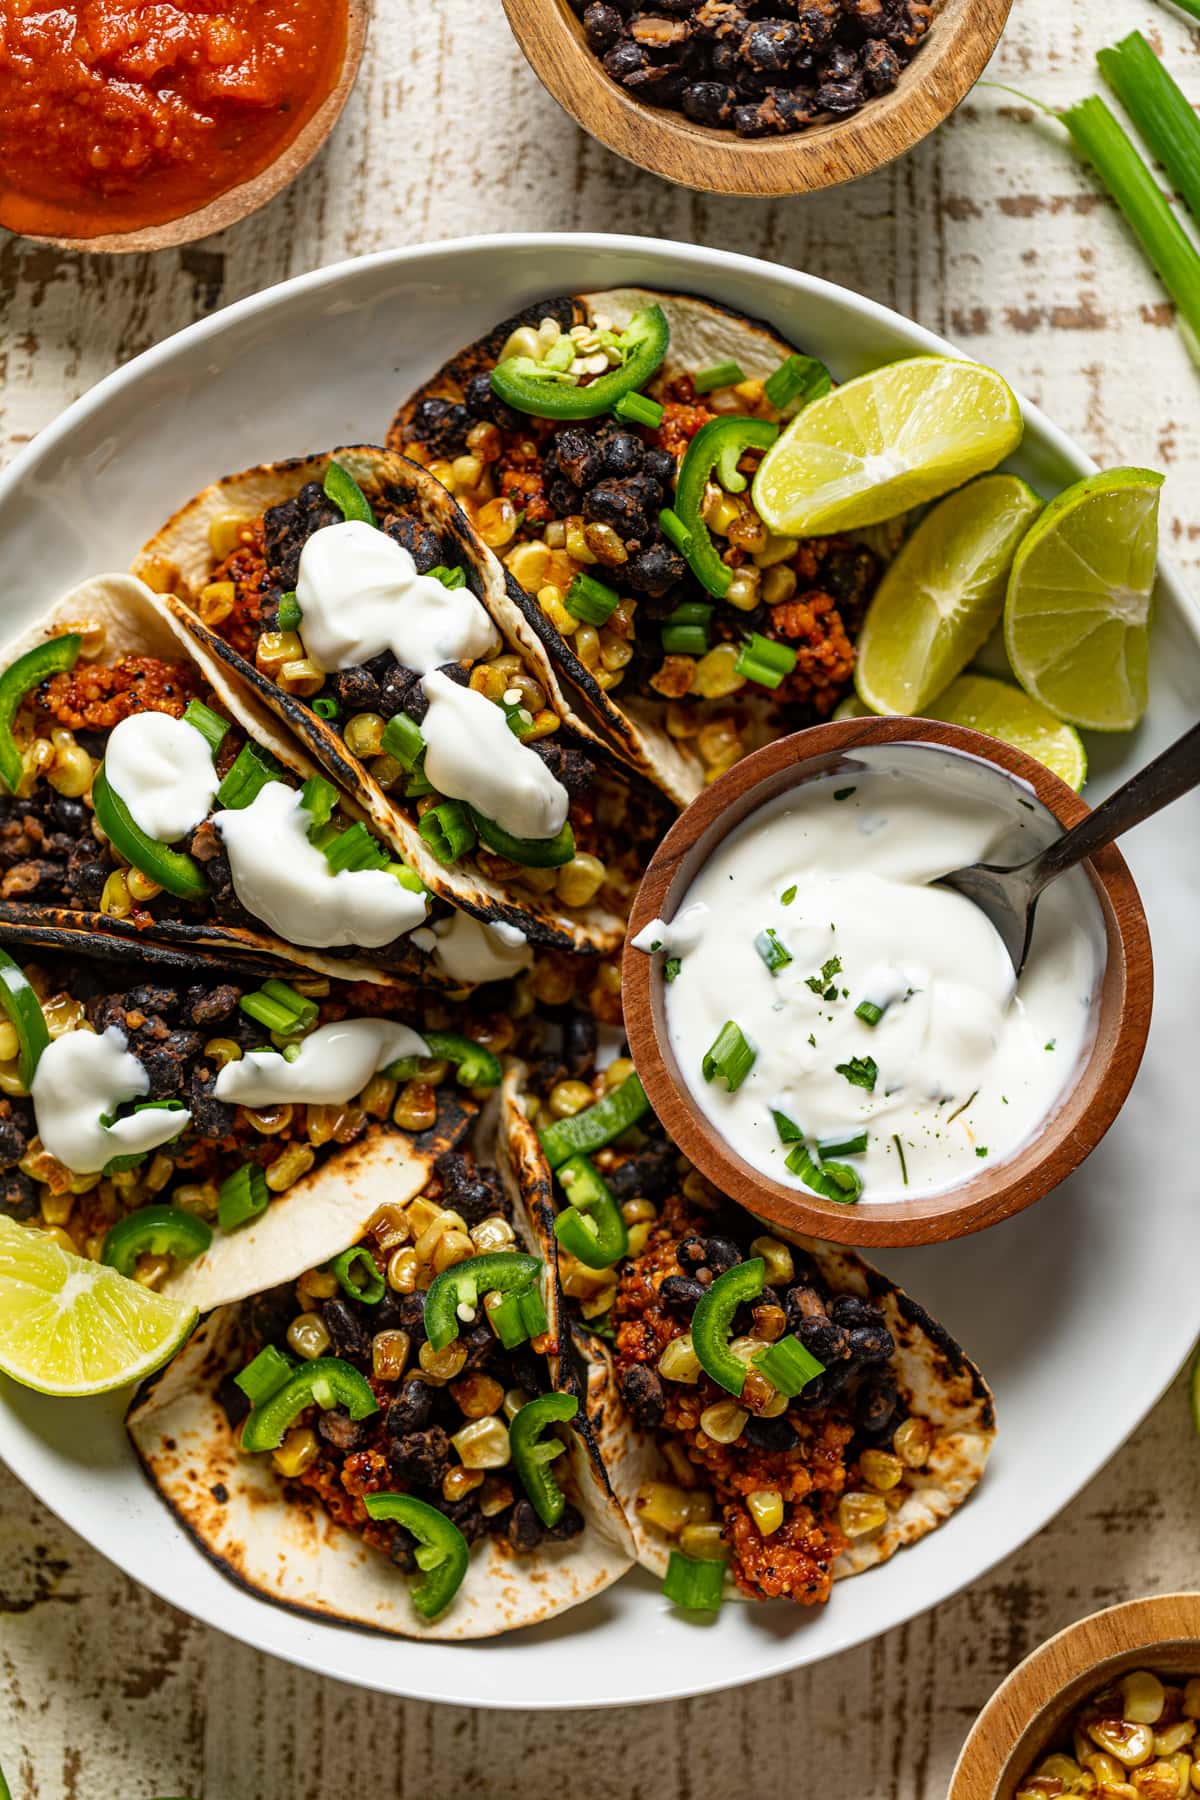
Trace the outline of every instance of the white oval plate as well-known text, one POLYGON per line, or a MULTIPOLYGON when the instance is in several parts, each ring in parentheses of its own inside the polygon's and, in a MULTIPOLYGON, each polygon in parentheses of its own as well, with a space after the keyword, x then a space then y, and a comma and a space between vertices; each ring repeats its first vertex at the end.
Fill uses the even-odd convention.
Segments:
MULTIPOLYGON (((118 1404, 51 1401, 11 1386, 0 1387, 0 1453, 18 1476, 66 1522, 121 1568, 185 1612, 256 1647, 335 1677, 402 1695, 485 1706, 578 1708, 668 1698, 731 1686, 815 1662, 870 1639, 944 1599, 1029 1538, 1086 1484, 1148 1410, 1185 1357, 1197 1329, 1188 1273, 1200 1253, 1200 1216, 1186 1175, 1195 1091, 1192 1008, 1200 988, 1194 901, 1200 889, 1200 806, 1193 798, 1137 831, 1127 845, 1154 931, 1160 1003, 1144 1068, 1119 1124, 1077 1177, 1023 1217, 969 1240, 881 1259, 976 1356, 997 1392, 1001 1436, 988 1474, 969 1506, 918 1547, 839 1587, 824 1610, 729 1605, 711 1629, 676 1616, 641 1572, 554 1624, 477 1646, 414 1645, 294 1616, 233 1587, 179 1530, 144 1482, 124 1439, 118 1404)), ((355 261, 283 284, 192 326, 98 384, 0 476, 0 584, 11 633, 84 575, 120 566, 174 507, 211 478, 256 462, 381 437, 396 403, 447 355, 520 304, 547 293, 631 283, 696 291, 762 317, 845 379, 889 358, 951 347, 882 307, 818 280, 747 258, 680 244, 600 236, 517 236, 466 240, 355 261)), ((1091 740, 1093 800, 1178 734, 1200 711, 1200 643, 1191 606, 1169 572, 1161 578, 1150 717, 1134 736, 1091 740)), ((1087 458, 1031 407, 1017 469, 1048 495, 1093 467, 1087 458)))

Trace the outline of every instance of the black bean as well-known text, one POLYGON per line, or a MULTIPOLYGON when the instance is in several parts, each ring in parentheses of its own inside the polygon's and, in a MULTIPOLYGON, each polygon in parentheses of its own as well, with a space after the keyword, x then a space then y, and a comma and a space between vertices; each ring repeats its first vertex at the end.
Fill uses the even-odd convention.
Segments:
POLYGON ((349 715, 360 712, 377 710, 379 704, 380 692, 379 684, 369 670, 361 666, 353 666, 333 674, 330 683, 332 693, 343 713, 349 715))
POLYGON ((717 1274, 739 1265, 743 1259, 741 1251, 730 1240, 717 1236, 711 1236, 705 1240, 705 1264, 717 1274))
POLYGON ((205 1064, 192 1071, 188 1084, 187 1104, 192 1114, 191 1131, 197 1136, 217 1141, 231 1135, 235 1129, 237 1117, 236 1107, 217 1099, 213 1093, 216 1077, 216 1071, 205 1064))
POLYGON ((494 1170, 480 1166, 458 1151, 448 1151, 439 1156, 434 1167, 443 1184, 443 1201, 452 1210, 460 1214, 469 1227, 477 1225, 490 1216, 508 1216, 509 1207, 498 1177, 494 1170))
POLYGON ((320 1412, 317 1422, 317 1433, 336 1449, 344 1453, 352 1452, 360 1443, 364 1434, 364 1426, 353 1420, 344 1412, 338 1409, 320 1412))
POLYGON ((563 1037, 563 1058, 567 1072, 578 1080, 591 1070, 595 1060, 598 1033, 596 1020, 590 1013, 575 1010, 569 1014, 565 1023, 563 1037))
POLYGON ((105 864, 95 856, 95 843, 85 838, 74 846, 68 857, 66 872, 66 884, 68 895, 78 906, 90 910, 98 910, 108 874, 105 864))
POLYGON ((637 474, 642 468, 645 450, 642 440, 634 432, 619 430, 606 434, 602 440, 602 472, 605 477, 622 478, 637 474))
POLYGON ((879 95, 894 88, 901 72, 901 62, 894 49, 888 44, 880 40, 872 40, 864 48, 862 59, 862 74, 866 86, 872 95, 879 95))
POLYGON ((335 1296, 322 1303, 321 1315, 337 1355, 352 1362, 365 1362, 371 1358, 371 1336, 365 1328, 353 1306, 344 1298, 335 1296))
POLYGON ((6 1101, 0 1103, 3 1107, 0 1117, 0 1169, 14 1167, 25 1154, 34 1129, 31 1107, 6 1101))
POLYGON ((449 1503, 440 1497, 436 1502, 439 1510, 455 1524, 469 1544, 473 1544, 485 1535, 489 1528, 480 1509, 477 1498, 473 1495, 459 1502, 449 1503))
POLYGON ((583 496, 581 490, 571 482, 561 476, 548 482, 546 489, 547 500, 555 513, 561 517, 579 516, 583 503, 583 496))
POLYGON ((159 984, 143 983, 131 988, 126 995, 126 1005, 130 1011, 138 1011, 150 1015, 155 1014, 167 1016, 172 1015, 178 1006, 179 996, 177 990, 159 984))
POLYGON ((398 1435, 393 1432, 389 1414, 389 1430, 392 1440, 387 1453, 389 1467, 394 1476, 430 1489, 440 1489, 442 1480, 454 1464, 454 1454, 447 1433, 439 1426, 398 1435))
POLYGON ((397 663, 388 672, 381 685, 378 709, 381 715, 389 719, 404 710, 413 687, 420 679, 416 672, 397 663))
POLYGON ((499 1342, 490 1326, 485 1323, 479 1323, 461 1332, 460 1339, 467 1351, 467 1358, 464 1367, 464 1371, 481 1371, 492 1361, 499 1342))
POLYGON ((781 71, 798 56, 804 46, 799 26, 794 20, 770 19, 752 22, 742 38, 739 51, 742 61, 754 71, 781 71))
POLYGON ((880 1322, 882 1317, 869 1303, 856 1296, 850 1295, 839 1295, 831 1302, 828 1310, 831 1318, 840 1325, 851 1327, 880 1322))
POLYGON ((813 102, 816 112, 829 114, 834 117, 849 116, 861 108, 864 98, 863 80, 860 74, 843 81, 827 82, 816 89, 813 102))
POLYGON ((390 517, 383 526, 385 534, 408 551, 413 558, 417 572, 423 574, 444 563, 445 557, 441 535, 435 526, 410 514, 390 517))
POLYGON ((38 1196, 32 1179, 15 1167, 0 1173, 0 1212, 10 1218, 20 1221, 30 1219, 38 1209, 38 1196))
POLYGON ((601 440, 595 433, 577 425, 565 427, 557 433, 553 448, 557 467, 568 481, 581 489, 591 486, 604 473, 601 440))
POLYGON ((389 1436, 395 1439, 402 1439, 426 1425, 432 1413, 436 1391, 418 1377, 412 1377, 405 1381, 387 1411, 386 1426, 389 1436))
POLYGON ((51 791, 50 808, 55 824, 64 832, 77 836, 83 832, 87 823, 87 813, 82 801, 51 791))
POLYGON ((515 431, 522 423, 521 416, 499 399, 492 390, 490 374, 481 372, 469 378, 465 388, 465 399, 468 409, 475 418, 494 423, 500 430, 515 431))
POLYGON ((473 421, 465 405, 437 396, 427 396, 416 404, 409 430, 440 459, 452 458, 464 452, 467 433, 473 421))
POLYGON ((611 5, 602 0, 594 0, 583 13, 583 23, 589 46, 596 54, 602 54, 613 46, 622 35, 624 24, 621 14, 611 5))
POLYGON ((849 1331, 850 1354, 856 1362, 870 1364, 886 1362, 894 1354, 894 1340, 884 1324, 880 1323, 855 1327, 849 1331))
POLYGON ((861 1386, 855 1400, 855 1414, 859 1429, 870 1436, 881 1436, 892 1427, 898 1405, 898 1397, 895 1380, 887 1371, 874 1376, 861 1386))
POLYGON ((841 81, 856 73, 859 67, 858 55, 854 50, 844 45, 836 45, 826 60, 822 64, 819 72, 822 82, 841 81))
POLYGON ((533 1507, 527 1499, 521 1499, 516 1502, 509 1516, 506 1533, 513 1548, 519 1552, 528 1553, 536 1547, 544 1535, 544 1529, 533 1507))
POLYGON ((681 1241, 676 1250, 676 1258, 682 1267, 696 1269, 706 1264, 706 1241, 698 1236, 689 1236, 681 1241))
POLYGON ((556 1524, 549 1528, 548 1534, 554 1541, 566 1541, 580 1534, 584 1528, 584 1518, 577 1508, 568 1502, 556 1524))
POLYGON ((196 985, 189 988, 185 997, 184 1010, 187 1017, 197 1027, 209 1026, 227 1019, 237 1006, 240 990, 228 982, 220 982, 213 985, 196 985))
POLYGON ((221 1378, 217 1390, 217 1398, 231 1429, 236 1430, 244 1421, 252 1410, 250 1400, 236 1383, 233 1373, 231 1371, 221 1378))
POLYGON ((638 1428, 645 1431, 654 1430, 661 1422, 664 1414, 665 1404, 662 1382, 656 1371, 646 1364, 634 1363, 624 1370, 621 1379, 622 1398, 638 1428))
POLYGON ((310 482, 303 485, 295 497, 265 511, 263 533, 264 553, 269 579, 281 591, 293 591, 298 578, 300 559, 305 543, 315 531, 342 521, 342 513, 325 497, 321 483, 310 482))
POLYGON ((665 488, 674 482, 677 471, 676 458, 668 451, 655 448, 646 450, 642 466, 642 472, 656 480, 665 488))
POLYGON ((664 594, 683 579, 687 571, 687 565, 681 554, 664 539, 653 543, 629 560, 624 569, 625 580, 635 592, 655 596, 664 594))
MULTIPOLYGON (((391 1296, 391 1310, 394 1314, 395 1328, 404 1330, 409 1336, 415 1350, 426 1338, 424 1323, 424 1294, 420 1292, 391 1296)), ((426 1384, 420 1383, 421 1390, 426 1390, 426 1384)))
POLYGON ((628 84, 631 77, 637 76, 649 67, 649 59, 646 50, 632 39, 623 38, 608 51, 603 58, 603 66, 610 76, 623 84, 628 84))
POLYGON ((682 1313, 690 1316, 696 1305, 704 1296, 706 1289, 701 1283, 689 1277, 672 1275, 664 1279, 659 1290, 662 1300, 673 1311, 682 1313))
POLYGON ((846 1330, 829 1320, 809 1317, 800 1319, 793 1328, 804 1347, 827 1367, 847 1356, 849 1352, 849 1335, 846 1330))
POLYGON ((764 1451, 786 1453, 795 1449, 800 1441, 798 1435, 785 1417, 766 1419, 751 1416, 744 1426, 743 1435, 746 1441, 754 1447, 764 1451))

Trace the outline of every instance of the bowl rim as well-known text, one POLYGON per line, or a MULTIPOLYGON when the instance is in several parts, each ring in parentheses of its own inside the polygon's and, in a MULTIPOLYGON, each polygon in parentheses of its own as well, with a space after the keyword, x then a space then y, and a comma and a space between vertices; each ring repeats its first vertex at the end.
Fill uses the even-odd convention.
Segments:
POLYGON ((904 1246, 945 1241, 989 1227, 1039 1201, 1079 1165, 1103 1138, 1124 1103, 1144 1052, 1152 1009, 1153 961, 1147 921, 1132 873, 1114 845, 1083 865, 1102 911, 1107 947, 1092 1040, 1081 1066, 1037 1135, 1003 1162, 990 1166, 948 1192, 845 1207, 776 1181, 741 1158, 705 1116, 679 1073, 667 1032, 662 961, 634 948, 633 939, 655 917, 673 917, 699 867, 733 829, 760 806, 799 783, 816 765, 863 747, 911 744, 952 749, 989 764, 1028 786, 1062 826, 1070 827, 1089 814, 1088 805, 1052 771, 1012 746, 958 725, 904 716, 846 720, 818 725, 775 741, 740 761, 686 809, 656 849, 634 900, 622 961, 622 1003, 630 1053, 652 1104, 672 1140, 717 1188, 766 1221, 831 1242, 871 1246, 904 1246))
MULTIPOLYGON (((1061 1629, 1024 1658, 1001 1683, 975 1719, 951 1775, 947 1800, 1009 1800, 1030 1764, 1044 1751, 1053 1733, 1079 1702, 1114 1675, 1136 1667, 1163 1667, 1163 1654, 1178 1656, 1183 1646, 1190 1646, 1190 1673, 1200 1673, 1200 1592, 1177 1592, 1132 1599, 1086 1616, 1061 1629)), ((1181 1659, 1177 1673, 1185 1673, 1185 1661, 1181 1659)))
POLYGON ((346 39, 338 75, 325 97, 297 134, 283 145, 272 160, 257 173, 224 190, 199 207, 157 224, 90 237, 51 234, 13 233, 29 242, 86 254, 134 254, 184 246, 234 225, 258 211, 297 178, 323 147, 337 123, 355 85, 364 50, 373 0, 347 0, 346 39))
POLYGON ((567 0, 503 0, 507 20, 529 65, 550 94, 577 124, 610 150, 638 166, 674 183, 703 191, 765 198, 819 190, 863 177, 910 150, 949 116, 981 75, 1003 32, 1014 0, 942 0, 929 35, 890 93, 874 97, 859 113, 774 139, 740 139, 727 130, 700 125, 678 113, 643 102, 608 76, 587 43, 567 0))

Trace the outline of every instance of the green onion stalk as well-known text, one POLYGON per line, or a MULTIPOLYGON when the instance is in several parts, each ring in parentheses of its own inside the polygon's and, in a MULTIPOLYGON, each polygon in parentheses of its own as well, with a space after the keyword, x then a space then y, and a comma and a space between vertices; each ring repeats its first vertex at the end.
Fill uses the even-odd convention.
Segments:
POLYGON ((1113 47, 1099 51, 1097 59, 1102 75, 1117 95, 1187 205, 1194 219, 1200 224, 1200 118, 1141 32, 1135 30, 1113 47))

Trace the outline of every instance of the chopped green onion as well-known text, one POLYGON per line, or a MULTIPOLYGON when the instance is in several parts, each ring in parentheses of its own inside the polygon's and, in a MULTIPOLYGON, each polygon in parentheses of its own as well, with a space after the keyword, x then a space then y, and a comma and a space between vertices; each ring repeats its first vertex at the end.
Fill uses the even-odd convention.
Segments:
POLYGON ((218 1223, 223 1231, 232 1231, 242 1227, 265 1210, 270 1200, 270 1193, 263 1170, 257 1163, 246 1163, 222 1183, 218 1191, 218 1223))
POLYGON ((317 716, 327 721, 333 721, 338 718, 340 711, 338 703, 332 696, 319 695, 311 701, 312 709, 317 716))
POLYGON ((900 1163, 903 1185, 908 1186, 908 1176, 905 1155, 901 1140, 898 1134, 894 1134, 892 1140, 895 1146, 900 1163))
POLYGON ((773 928, 767 928, 755 937, 754 944, 756 950, 772 976, 794 960, 792 955, 781 942, 773 928))
POLYGON ((1061 112, 1060 118, 1095 169, 1139 239, 1148 258, 1177 305, 1189 354, 1200 365, 1200 258, 1161 192, 1150 170, 1104 101, 1094 95, 1061 112))
POLYGON ((679 974, 682 959, 678 957, 666 958, 663 970, 664 978, 667 983, 673 982, 679 974))
POLYGON ((301 803, 303 810, 307 811, 312 819, 314 827, 321 827, 328 823, 337 804, 339 797, 337 788, 323 777, 316 775, 306 780, 301 789, 301 803))
POLYGON ((665 653, 703 656, 709 647, 713 607, 702 602, 686 602, 676 607, 662 622, 662 645, 665 653))
POLYGON ((837 1203, 851 1205, 857 1201, 862 1193, 863 1183, 859 1173, 848 1165, 835 1162, 816 1163, 802 1139, 796 1143, 786 1159, 786 1168, 810 1189, 822 1197, 837 1203))
POLYGON ((791 1334, 770 1344, 753 1356, 754 1364, 781 1394, 789 1398, 797 1397, 810 1382, 825 1372, 825 1365, 809 1352, 796 1335, 791 1334))
POLYGON ((796 667, 797 653, 790 647, 767 638, 757 632, 744 641, 735 664, 735 673, 773 690, 778 688, 785 677, 796 667))
POLYGON ((381 870, 387 867, 389 857, 360 820, 321 846, 330 868, 336 873, 346 871, 381 870))
POLYGON ((1099 51, 1097 58, 1102 73, 1126 108, 1196 220, 1200 223, 1200 123, 1192 106, 1140 31, 1133 31, 1112 48, 1099 51))
POLYGON ((822 1161, 832 1157, 855 1155, 864 1153, 868 1147, 868 1134, 865 1129, 851 1134, 844 1133, 818 1140, 818 1153, 822 1161))
POLYGON ((791 905, 795 899, 798 890, 797 885, 793 884, 786 889, 780 896, 780 903, 785 906, 791 905))
POLYGON ((239 1009, 273 1032, 290 1035, 308 1030, 316 1021, 319 1010, 317 1003, 301 994, 287 983, 278 979, 271 979, 264 983, 263 988, 244 995, 239 1000, 239 1009))
POLYGON ((197 700, 191 700, 183 713, 183 720, 194 727, 205 738, 214 754, 219 747, 230 728, 228 723, 203 703, 197 700))
POLYGON ((516 1290, 503 1294, 492 1307, 486 1309, 487 1318, 504 1348, 510 1350, 548 1330, 548 1320, 537 1287, 532 1285, 528 1288, 516 1290))
POLYGON ((249 805, 268 782, 280 778, 280 766, 273 755, 251 741, 243 745, 217 790, 216 801, 219 807, 239 811, 249 805))
POLYGON ((693 378, 694 391, 701 396, 717 388, 734 385, 746 379, 743 370, 735 359, 727 359, 699 371, 693 378))
POLYGON ((297 630, 301 623, 302 613, 295 592, 289 592, 282 595, 278 607, 278 619, 277 628, 280 632, 297 630))
POLYGON ((882 1018, 885 1009, 877 1004, 868 1000, 864 1000, 855 1007, 855 1016, 871 1027, 876 1026, 882 1018))
POLYGON ((379 1304, 386 1290, 386 1281, 369 1252, 361 1245, 356 1245, 335 1257, 329 1266, 331 1271, 336 1277, 342 1290, 349 1298, 359 1300, 368 1305, 379 1304))
POLYGON ((686 554, 692 542, 692 532, 676 512, 670 508, 664 508, 658 514, 658 524, 664 535, 682 554, 686 554))
POLYGON ((702 1073, 706 1082, 718 1077, 725 1080, 731 1094, 740 1087, 753 1066, 757 1053, 747 1041, 740 1027, 731 1019, 724 1024, 713 1043, 702 1059, 702 1073))
POLYGON ((764 392, 769 403, 777 409, 782 410, 798 398, 804 406, 830 391, 833 385, 831 375, 825 365, 816 359, 796 353, 787 358, 764 383, 764 392))
POLYGON ((425 774, 423 765, 419 765, 407 778, 404 785, 404 796, 409 799, 416 799, 424 797, 435 792, 433 785, 425 774))
POLYGON ((718 1559, 695 1559, 675 1550, 670 1550, 668 1568, 661 1590, 665 1597, 675 1605, 689 1611, 716 1612, 721 1607, 727 1564, 718 1559))
POLYGON ((381 742, 382 751, 391 756, 410 772, 415 769, 426 748, 426 743, 418 725, 406 713, 397 713, 386 723, 381 742))
POLYGON ((279 1390, 294 1372, 294 1363, 273 1345, 266 1345, 233 1380, 251 1403, 252 1408, 259 1406, 279 1390))
POLYGON ((874 1090, 878 1074, 878 1066, 872 1057, 853 1057, 846 1063, 835 1065, 835 1071, 843 1075, 850 1084, 861 1087, 869 1092, 874 1090))
POLYGON ((336 461, 331 460, 327 467, 323 485, 324 494, 342 513, 345 521, 358 521, 373 525, 376 523, 374 513, 363 492, 350 474, 336 461))
POLYGON ((825 961, 819 973, 806 979, 805 984, 811 991, 828 999, 836 998, 836 989, 831 993, 826 991, 833 980, 842 970, 841 958, 835 955, 825 961))
POLYGON ((564 598, 565 608, 578 620, 596 627, 604 625, 620 602, 618 593, 603 583, 580 571, 575 577, 564 598))
POLYGON ((666 411, 663 405, 640 393, 627 393, 620 398, 613 409, 614 415, 623 422, 657 429, 661 424, 666 411))
POLYGON ((476 832, 465 807, 458 800, 444 800, 424 814, 419 823, 419 834, 437 860, 447 866, 452 864, 474 847, 476 840, 476 832))
POLYGON ((438 565, 427 572, 431 577, 441 582, 443 586, 450 590, 456 590, 465 586, 467 581, 466 571, 460 566, 452 568, 442 565, 438 565))
POLYGON ((786 1144, 803 1142, 804 1138, 803 1130, 787 1115, 772 1107, 771 1112, 780 1141, 786 1144))

